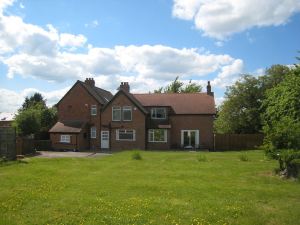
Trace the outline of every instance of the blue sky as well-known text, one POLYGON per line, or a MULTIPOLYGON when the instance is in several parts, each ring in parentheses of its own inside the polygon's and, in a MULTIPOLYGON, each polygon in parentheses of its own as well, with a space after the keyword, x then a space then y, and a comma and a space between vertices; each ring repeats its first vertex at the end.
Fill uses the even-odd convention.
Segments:
POLYGON ((228 0, 153 0, 149 1, 133 0, 113 0, 109 1, 91 0, 82 1, 76 0, 42 0, 0 0, 0 112, 15 112, 22 103, 25 97, 39 91, 47 98, 49 105, 56 103, 77 80, 83 80, 87 77, 94 77, 97 86, 114 92, 121 81, 129 81, 132 92, 149 92, 172 81, 177 76, 186 83, 191 79, 204 87, 210 79, 218 103, 222 101, 226 86, 233 84, 242 73, 262 74, 264 69, 274 64, 292 64, 297 62, 295 58, 300 50, 300 0, 246 0, 242 1, 228 0))

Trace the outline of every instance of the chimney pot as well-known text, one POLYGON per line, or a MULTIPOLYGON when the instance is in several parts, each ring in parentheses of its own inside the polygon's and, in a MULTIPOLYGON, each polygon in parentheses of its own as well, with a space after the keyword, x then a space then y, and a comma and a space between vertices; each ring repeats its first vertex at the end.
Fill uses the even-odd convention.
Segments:
POLYGON ((128 82, 121 82, 120 87, 119 86, 118 90, 122 90, 128 92, 130 92, 130 87, 128 82))
POLYGON ((85 81, 86 84, 92 87, 95 87, 95 82, 93 78, 86 78, 85 81))

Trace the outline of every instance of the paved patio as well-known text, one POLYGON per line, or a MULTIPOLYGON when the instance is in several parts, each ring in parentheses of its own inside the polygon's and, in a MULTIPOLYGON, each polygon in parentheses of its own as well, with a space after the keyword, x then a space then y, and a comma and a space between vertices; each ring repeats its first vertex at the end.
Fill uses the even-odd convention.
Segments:
POLYGON ((58 158, 75 157, 100 157, 112 155, 108 153, 103 153, 85 152, 63 152, 45 151, 37 151, 37 155, 34 157, 45 158, 58 158))

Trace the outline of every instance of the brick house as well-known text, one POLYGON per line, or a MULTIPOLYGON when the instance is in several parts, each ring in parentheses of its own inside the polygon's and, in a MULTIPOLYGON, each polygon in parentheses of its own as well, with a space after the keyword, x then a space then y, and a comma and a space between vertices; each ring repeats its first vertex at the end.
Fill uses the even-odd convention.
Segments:
POLYGON ((49 131, 52 143, 54 149, 66 148, 71 149, 81 150, 93 148, 107 150, 146 149, 183 149, 200 148, 213 149, 213 121, 216 112, 213 93, 209 81, 206 93, 154 94, 131 94, 128 82, 122 82, 116 94, 113 97, 110 92, 95 87, 93 79, 88 79, 84 82, 77 81, 68 93, 58 102, 59 122, 49 131), (97 115, 93 115, 93 110, 96 106, 97 115), (99 97, 95 99, 96 93, 99 97))

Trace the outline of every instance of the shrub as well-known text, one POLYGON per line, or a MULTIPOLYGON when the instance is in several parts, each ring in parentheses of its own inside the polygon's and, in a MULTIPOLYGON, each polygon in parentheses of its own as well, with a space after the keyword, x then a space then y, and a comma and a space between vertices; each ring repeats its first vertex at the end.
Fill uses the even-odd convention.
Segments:
POLYGON ((241 154, 243 155, 239 155, 240 162, 241 161, 249 161, 249 159, 247 155, 245 154, 241 154))
POLYGON ((201 154, 197 156, 197 160, 200 162, 206 162, 207 161, 207 157, 204 155, 201 154))
POLYGON ((142 157, 139 151, 135 151, 131 154, 133 155, 131 156, 133 160, 142 160, 142 157))
POLYGON ((300 150, 281 150, 279 154, 278 152, 279 169, 281 174, 287 177, 298 177, 300 172, 300 150))

